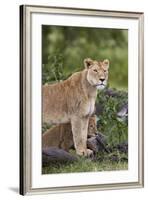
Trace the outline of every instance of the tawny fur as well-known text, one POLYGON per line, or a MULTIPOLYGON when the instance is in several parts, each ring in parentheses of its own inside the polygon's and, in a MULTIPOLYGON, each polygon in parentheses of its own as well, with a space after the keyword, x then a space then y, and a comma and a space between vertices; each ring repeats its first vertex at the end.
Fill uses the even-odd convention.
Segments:
MULTIPOLYGON (((64 150, 69 151, 70 148, 74 145, 72 133, 71 124, 69 123, 65 124, 60 124, 53 127, 49 129, 44 133, 43 132, 42 141, 42 146, 43 148, 54 147, 60 148, 64 150)), ((88 130, 88 137, 90 137, 95 136, 95 135, 97 132, 96 118, 95 116, 91 116, 89 119, 88 130)))
POLYGON ((86 145, 87 137, 88 121, 89 117, 94 111, 94 107, 97 94, 97 89, 102 89, 106 86, 108 77, 108 73, 109 61, 105 60, 102 62, 98 61, 94 61, 90 59, 84 59, 85 70, 75 73, 70 77, 66 80, 62 82, 50 85, 43 85, 43 122, 50 123, 66 123, 70 122, 72 127, 72 131, 74 143, 75 148, 78 155, 88 155, 90 152, 90 150, 87 150, 87 143, 86 145))

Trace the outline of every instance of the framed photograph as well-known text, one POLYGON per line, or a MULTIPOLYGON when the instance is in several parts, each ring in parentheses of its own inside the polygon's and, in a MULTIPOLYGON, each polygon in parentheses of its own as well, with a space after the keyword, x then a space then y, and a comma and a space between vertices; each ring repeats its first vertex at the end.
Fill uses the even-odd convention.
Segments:
POLYGON ((144 38, 143 23, 144 14, 140 12, 112 11, 69 8, 22 5, 20 8, 20 194, 24 195, 28 194, 93 191, 98 190, 130 188, 136 188, 143 187, 144 183, 144 147, 143 124, 144 120, 143 115, 143 89, 144 85, 143 66, 143 59, 144 51, 143 42, 144 38))

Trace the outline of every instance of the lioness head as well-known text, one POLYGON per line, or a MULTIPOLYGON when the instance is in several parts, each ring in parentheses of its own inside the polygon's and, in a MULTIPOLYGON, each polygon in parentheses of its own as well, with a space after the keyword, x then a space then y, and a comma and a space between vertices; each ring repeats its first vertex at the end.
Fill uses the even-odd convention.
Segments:
POLYGON ((88 70, 87 75, 87 79, 90 84, 98 89, 104 89, 106 87, 108 78, 109 61, 106 59, 103 61, 99 61, 93 60, 89 58, 85 58, 87 59, 84 59, 84 64, 86 69, 88 70))
POLYGON ((88 138, 89 138, 96 135, 97 133, 97 127, 96 116, 94 116, 96 115, 92 116, 89 118, 88 131, 88 138))

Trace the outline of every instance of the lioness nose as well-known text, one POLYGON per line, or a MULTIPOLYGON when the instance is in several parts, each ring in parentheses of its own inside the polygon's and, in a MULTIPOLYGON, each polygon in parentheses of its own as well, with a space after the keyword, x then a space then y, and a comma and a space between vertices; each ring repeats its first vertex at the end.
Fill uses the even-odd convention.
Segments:
POLYGON ((100 78, 100 81, 104 82, 102 81, 106 80, 104 78, 100 78))

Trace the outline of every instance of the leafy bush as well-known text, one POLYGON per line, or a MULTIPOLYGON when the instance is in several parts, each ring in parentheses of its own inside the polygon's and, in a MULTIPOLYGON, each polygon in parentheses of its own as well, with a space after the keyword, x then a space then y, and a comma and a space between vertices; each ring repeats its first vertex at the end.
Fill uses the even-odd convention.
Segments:
POLYGON ((63 59, 62 55, 58 54, 53 54, 55 55, 49 55, 48 58, 48 62, 45 64, 43 64, 42 69, 42 82, 43 84, 48 83, 52 83, 50 82, 63 80, 67 77, 64 77, 63 63, 63 59))
POLYGON ((119 91, 115 89, 111 91, 113 91, 115 95, 107 95, 106 92, 107 90, 102 91, 98 93, 97 102, 97 104, 101 105, 103 109, 101 114, 97 116, 98 122, 99 131, 103 133, 103 134, 107 136, 107 138, 109 145, 113 146, 120 143, 127 141, 128 137, 128 126, 126 122, 120 121, 119 121, 117 117, 117 113, 121 108, 123 106, 128 103, 128 96, 127 92, 123 91, 119 91))

